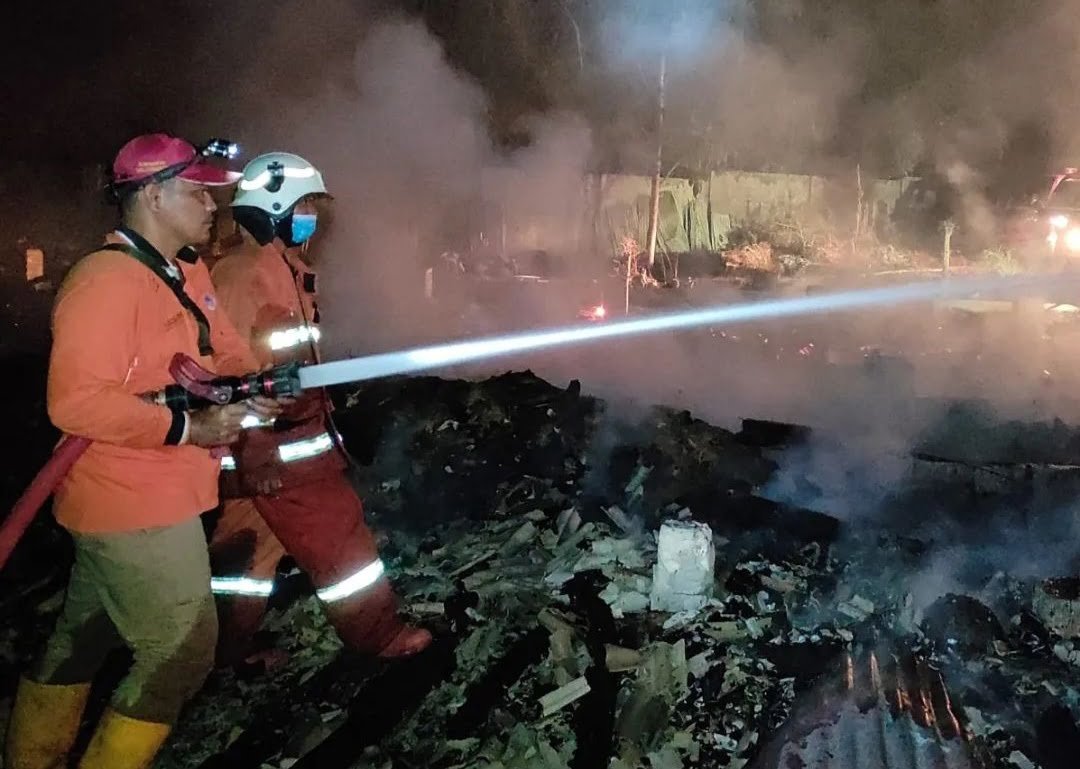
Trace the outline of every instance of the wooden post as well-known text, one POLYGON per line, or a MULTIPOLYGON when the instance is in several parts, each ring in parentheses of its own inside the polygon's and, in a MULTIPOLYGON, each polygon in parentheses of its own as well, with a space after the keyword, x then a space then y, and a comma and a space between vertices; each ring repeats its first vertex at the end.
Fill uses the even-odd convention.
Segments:
POLYGON ((658 234, 660 187, 662 173, 663 137, 663 129, 665 102, 666 63, 666 54, 662 54, 660 61, 656 146, 656 160, 651 189, 648 229, 646 238, 647 256, 647 263, 650 271, 654 264, 658 234))
POLYGON ((500 214, 500 259, 505 265, 509 261, 507 253, 507 222, 505 206, 500 204, 499 208, 500 214))
POLYGON ((951 266, 951 238, 955 229, 955 223, 952 219, 948 219, 943 224, 944 237, 943 248, 943 277, 949 277, 951 266))
POLYGON ((861 164, 857 163, 856 170, 857 197, 856 204, 856 211, 852 242, 852 251, 853 257, 857 252, 857 244, 861 235, 862 225, 862 217, 864 194, 861 173, 861 164))

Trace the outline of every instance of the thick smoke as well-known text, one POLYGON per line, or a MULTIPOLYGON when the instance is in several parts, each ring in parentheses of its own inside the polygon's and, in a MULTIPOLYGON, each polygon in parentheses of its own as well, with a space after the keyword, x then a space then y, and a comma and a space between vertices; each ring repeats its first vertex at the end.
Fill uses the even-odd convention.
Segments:
POLYGON ((694 120, 687 126, 674 125, 672 140, 702 143, 706 161, 734 168, 807 171, 829 170, 829 151, 841 117, 841 105, 858 89, 857 66, 860 38, 853 34, 826 47, 805 47, 786 53, 737 29, 727 29, 721 44, 702 51, 703 68, 696 66, 675 81, 674 111, 693 114, 694 120), (699 134, 687 136, 687 128, 699 134))
MULTIPOLYGON (((134 113, 129 127, 110 117, 109 130, 173 129, 196 138, 223 133, 245 140, 247 153, 291 149, 320 166, 335 196, 319 250, 329 355, 361 353, 445 337, 457 322, 424 299, 425 271, 434 266, 446 280, 444 253, 546 251, 562 257, 579 276, 606 270, 605 255, 586 253, 583 171, 600 167, 638 172, 652 167, 658 54, 669 56, 664 168, 718 165, 850 173, 857 161, 876 174, 936 171, 962 190, 961 219, 978 230, 991 229, 986 207, 1010 181, 996 172, 1012 146, 1022 173, 1044 155, 1015 136, 1034 121, 1060 156, 1075 148, 1078 23, 1067 0, 868 3, 853 0, 708 3, 704 16, 686 12, 667 27, 648 17, 613 15, 614 2, 566 3, 564 9, 592 8, 574 19, 582 80, 546 97, 558 110, 537 110, 514 126, 530 140, 521 150, 497 150, 488 130, 498 106, 478 82, 450 62, 442 44, 420 21, 386 20, 347 0, 313 0, 302 5, 243 1, 206 20, 187 10, 170 26, 146 11, 130 27, 132 41, 93 61, 91 86, 72 76, 56 93, 74 99, 73 115, 134 113), (172 94, 157 111, 141 106, 157 93, 172 94), (136 60, 157 76, 131 77, 136 60)), ((786 419, 825 428, 826 438, 790 462, 822 488, 814 500, 780 488, 770 490, 791 501, 819 506, 852 521, 876 519, 889 492, 904 478, 911 449, 941 414, 945 397, 982 397, 1004 416, 1073 417, 1072 405, 1055 397, 1069 380, 1067 346, 1055 351, 1033 343, 1042 333, 1016 321, 960 323, 956 316, 907 307, 901 311, 841 316, 618 342, 498 364, 473 374, 529 365, 558 382, 579 377, 591 391, 614 399, 677 404, 732 428, 741 416, 786 419), (881 346, 886 363, 865 363, 864 345, 881 346), (891 354, 909 361, 910 369, 888 361, 891 354)), ((514 330, 532 308, 552 322, 572 321, 578 299, 553 291, 539 308, 480 306, 478 328, 514 330)), ((532 60, 544 61, 549 40, 537 35, 532 60)), ((492 46, 476 29, 475 46, 492 46)), ((710 302, 737 298, 717 291, 710 302)))
MULTIPOLYGON (((1077 23, 1066 2, 925 4, 803 3, 760 3, 774 12, 769 19, 736 7, 673 25, 661 39, 649 19, 599 20, 601 60, 580 110, 597 132, 594 142, 574 110, 533 115, 524 126, 532 144, 509 154, 494 150, 488 132, 490 103, 477 83, 448 63, 441 44, 417 23, 379 23, 365 33, 349 77, 293 103, 274 141, 308 154, 326 169, 337 198, 331 236, 322 244, 327 312, 334 353, 369 351, 439 337, 447 326, 422 299, 425 272, 446 249, 549 250, 580 264, 597 256, 583 251, 583 174, 599 156, 630 172, 652 167, 657 53, 668 54, 665 167, 708 165, 850 174, 856 162, 878 175, 933 172, 960 191, 954 216, 966 230, 992 236, 998 204, 1045 183, 1042 174, 1075 150, 1077 23), (1021 136, 1032 121, 1045 127, 1044 147, 1021 136), (505 233, 505 221, 530 223, 505 233)), ((1070 341, 1047 341, 1045 323, 1016 312, 979 320, 955 311, 907 308, 623 341, 473 368, 475 376, 527 365, 559 384, 576 377, 627 416, 651 401, 682 406, 715 423, 736 428, 741 416, 789 420, 817 428, 810 444, 781 458, 784 471, 766 495, 839 515, 852 527, 872 526, 932 538, 939 547, 906 586, 918 611, 949 590, 976 592, 997 571, 1038 578, 1075 568, 1076 519, 1070 505, 1035 495, 1024 518, 1007 504, 976 522, 951 518, 957 510, 897 497, 912 481, 912 453, 947 413, 952 399, 981 399, 997 420, 1080 418, 1067 393, 1077 381, 1070 341)), ((485 330, 520 328, 524 308, 482 309, 485 330)), ((553 322, 569 322, 574 306, 550 295, 543 313, 553 322)), ((598 465, 618 438, 606 430, 592 457, 598 465)), ((713 301, 745 300, 717 291, 713 301)))
MULTIPOLYGON (((584 173, 590 152, 590 133, 583 120, 571 114, 535 115, 527 121, 531 143, 516 152, 501 153, 493 145, 488 133, 489 102, 478 83, 448 63, 442 44, 419 21, 377 20, 358 25, 350 64, 338 78, 305 79, 307 93, 294 81, 285 101, 264 92, 251 108, 251 125, 239 127, 239 136, 255 136, 250 152, 281 149, 300 153, 321 168, 334 198, 319 250, 324 316, 333 332, 326 341, 329 354, 361 353, 444 337, 449 319, 425 299, 425 270, 435 268, 440 296, 451 289, 442 283, 455 277, 449 256, 485 247, 489 261, 501 254, 531 249, 552 252, 572 263, 579 234, 584 173), (507 231, 504 222, 529 223, 507 231)), ((255 79, 267 60, 259 55, 247 69, 255 79)), ((261 51, 278 51, 272 31, 261 51)), ((232 104, 226 114, 243 119, 232 104)), ((496 320, 511 325, 512 316, 496 320)))

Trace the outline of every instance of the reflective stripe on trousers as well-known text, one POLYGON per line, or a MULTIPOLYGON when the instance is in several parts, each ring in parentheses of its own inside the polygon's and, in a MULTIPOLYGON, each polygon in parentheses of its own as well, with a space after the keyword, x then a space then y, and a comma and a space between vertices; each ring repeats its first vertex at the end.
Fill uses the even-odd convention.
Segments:
MULTIPOLYGON (((377 559, 344 579, 316 591, 317 597, 326 604, 352 596, 372 586, 383 576, 385 569, 381 559, 377 559)), ((211 588, 216 595, 269 596, 273 592, 273 580, 258 580, 245 577, 213 577, 211 581, 211 588)))
POLYGON ((270 596, 273 590, 273 580, 259 580, 246 577, 212 577, 211 582, 211 589, 214 594, 223 595, 270 596))
MULTIPOLYGON (((281 461, 286 463, 314 457, 331 451, 335 445, 329 433, 323 433, 315 437, 284 444, 278 447, 278 454, 281 461)), ((221 456, 221 470, 226 471, 232 471, 237 469, 235 459, 232 455, 221 456)))
POLYGON ((373 536, 364 522, 362 504, 344 472, 337 472, 299 486, 284 489, 272 496, 255 496, 252 502, 299 568, 311 576, 328 618, 347 648, 361 653, 378 653, 400 631, 401 623, 396 614, 396 600, 388 577, 380 575, 382 565, 374 565, 379 559, 373 536))
POLYGON ((372 586, 383 576, 385 569, 381 559, 377 559, 337 583, 327 586, 316 591, 318 598, 324 602, 328 603, 346 598, 356 594, 372 586))

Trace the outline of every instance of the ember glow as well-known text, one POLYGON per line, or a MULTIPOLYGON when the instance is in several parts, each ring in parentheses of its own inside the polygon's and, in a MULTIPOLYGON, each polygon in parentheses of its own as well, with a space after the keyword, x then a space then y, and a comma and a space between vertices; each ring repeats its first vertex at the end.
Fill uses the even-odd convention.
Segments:
POLYGON ((579 313, 579 317, 585 318, 589 320, 596 321, 605 319, 607 315, 606 307, 602 304, 593 306, 584 309, 579 313))
POLYGON ((1080 251, 1080 228, 1072 228, 1067 231, 1065 235, 1064 242, 1066 249, 1072 252, 1080 251))
POLYGON ((1064 281, 1077 282, 1080 276, 1048 274, 926 281, 881 288, 866 289, 803 297, 724 305, 599 324, 592 324, 455 342, 314 365, 300 370, 301 387, 308 388, 367 380, 498 358, 538 350, 615 338, 708 326, 715 326, 788 317, 804 316, 989 294, 999 296, 1054 286, 1060 289, 1064 281))

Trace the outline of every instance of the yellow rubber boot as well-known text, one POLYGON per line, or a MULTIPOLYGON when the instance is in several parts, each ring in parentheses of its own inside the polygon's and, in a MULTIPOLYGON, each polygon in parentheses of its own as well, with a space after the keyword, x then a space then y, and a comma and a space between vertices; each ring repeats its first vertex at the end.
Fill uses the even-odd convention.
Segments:
POLYGON ((8 769, 59 769, 66 766, 67 756, 75 741, 91 687, 89 683, 69 685, 42 684, 23 678, 19 684, 8 728, 3 764, 8 769))
POLYGON ((120 714, 109 708, 104 714, 86 751, 78 765, 79 769, 148 769, 165 741, 172 725, 138 720, 120 714))

